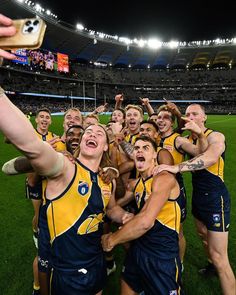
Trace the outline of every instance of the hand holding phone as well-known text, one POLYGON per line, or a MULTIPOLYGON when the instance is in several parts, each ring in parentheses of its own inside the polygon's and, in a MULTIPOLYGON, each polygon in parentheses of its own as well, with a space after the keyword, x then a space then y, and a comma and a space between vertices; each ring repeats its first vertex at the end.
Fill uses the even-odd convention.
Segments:
MULTIPOLYGON (((13 36, 15 33, 16 35, 16 29, 13 25, 13 21, 9 18, 1 14, 0 15, 0 39, 4 36, 13 36)), ((0 66, 2 62, 3 57, 4 58, 9 59, 14 59, 15 57, 16 56, 12 54, 1 49, 1 46, 0 48, 0 66)))
MULTIPOLYGON (((13 36, 9 35, 5 35, 1 36, 0 34, 0 48, 5 50, 18 49, 36 49, 40 47, 42 43, 46 28, 46 24, 45 23, 42 19, 38 18, 30 18, 26 19, 23 19, 13 20, 11 24, 9 24, 14 26, 16 30, 16 32, 13 36)), ((5 30, 10 27, 4 27, 5 30)), ((4 26, 7 26, 6 22, 4 26)), ((1 17, 0 19, 0 24, 1 22, 1 17)), ((1 34, 1 29, 0 32, 1 34)))

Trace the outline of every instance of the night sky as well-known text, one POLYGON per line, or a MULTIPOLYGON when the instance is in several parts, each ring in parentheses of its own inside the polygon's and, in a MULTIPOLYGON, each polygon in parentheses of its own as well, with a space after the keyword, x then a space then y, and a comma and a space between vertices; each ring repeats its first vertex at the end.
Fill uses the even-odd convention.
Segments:
POLYGON ((113 35, 132 38, 142 38, 146 39, 155 37, 165 41, 169 41, 173 39, 180 41, 187 41, 222 38, 231 38, 236 37, 236 27, 235 14, 233 6, 233 1, 223 0, 219 4, 215 1, 190 0, 186 2, 184 1, 170 1, 165 0, 157 1, 145 1, 141 0, 133 1, 126 0, 95 1, 68 1, 70 0, 58 1, 40 0, 37 2, 45 8, 49 8, 54 13, 58 15, 58 18, 73 25, 80 21, 86 28, 102 32, 113 35))

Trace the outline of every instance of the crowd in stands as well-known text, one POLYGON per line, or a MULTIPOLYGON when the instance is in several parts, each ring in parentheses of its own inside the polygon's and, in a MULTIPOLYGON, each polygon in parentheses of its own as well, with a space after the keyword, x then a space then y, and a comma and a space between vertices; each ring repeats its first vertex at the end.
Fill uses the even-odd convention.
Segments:
MULTIPOLYGON (((164 97, 169 100, 207 100, 211 102, 207 106, 207 111, 214 113, 236 113, 236 69, 225 70, 173 71, 158 71, 143 69, 116 69, 111 67, 105 68, 97 68, 93 66, 70 63, 70 73, 60 73, 56 71, 33 71, 32 67, 13 63, 6 60, 1 69, 2 84, 6 91, 38 93, 55 95, 85 97, 96 98, 98 104, 102 104, 107 101, 112 108, 113 98, 118 93, 125 93, 126 103, 137 103, 138 97, 147 97, 151 100, 160 100, 164 97)), ((32 97, 26 97, 18 96, 14 98, 17 104, 22 110, 35 109, 39 102, 45 104, 53 111, 60 111, 65 109, 71 104, 71 100, 67 98, 58 100, 54 98, 39 100, 32 97)), ((74 100, 73 104, 82 107, 82 111, 86 107, 94 106, 94 102, 84 104, 83 99, 81 102, 74 100)), ((182 106, 186 107, 186 103, 182 106)))

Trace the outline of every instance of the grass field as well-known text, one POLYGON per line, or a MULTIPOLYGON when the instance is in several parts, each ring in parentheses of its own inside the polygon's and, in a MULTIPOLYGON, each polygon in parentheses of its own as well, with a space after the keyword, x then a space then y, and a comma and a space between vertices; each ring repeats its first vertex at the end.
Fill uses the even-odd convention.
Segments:
MULTIPOLYGON (((36 252, 33 244, 32 237, 31 222, 33 214, 33 209, 30 201, 25 199, 24 182, 25 176, 17 176, 7 177, 1 172, 0 180, 0 216, 1 220, 0 225, 0 295, 30 295, 32 290, 32 262, 36 252)), ((183 277, 185 293, 189 295, 221 295, 220 286, 217 278, 208 279, 199 277, 197 270, 206 264, 206 260, 201 243, 196 234, 190 210, 191 200, 191 195, 190 174, 185 174, 185 180, 188 196, 188 215, 184 228, 187 241, 187 250, 185 260, 185 268, 183 277)), ((208 127, 221 131, 225 134, 227 142, 225 181, 231 194, 232 203, 231 220, 231 229, 229 237, 229 257, 234 271, 236 274, 236 197, 235 199, 236 185, 235 177, 236 173, 236 116, 219 116, 213 115, 208 117, 208 127)), ((105 295, 119 295, 119 276, 122 262, 123 252, 122 247, 115 248, 115 258, 118 265, 118 270, 109 277, 107 286, 104 292, 105 295)), ((2 134, 0 134, 1 147, 0 152, 0 165, 19 154, 11 145, 4 144, 2 134)), ((53 123, 50 129, 58 134, 62 134, 62 117, 53 117, 53 123)), ((106 121, 108 117, 102 117, 101 120, 106 121)))

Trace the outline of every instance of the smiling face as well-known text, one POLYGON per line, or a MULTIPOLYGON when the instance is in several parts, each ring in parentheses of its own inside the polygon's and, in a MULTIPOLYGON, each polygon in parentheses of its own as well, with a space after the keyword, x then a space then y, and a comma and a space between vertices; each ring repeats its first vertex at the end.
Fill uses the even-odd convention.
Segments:
POLYGON ((65 133, 68 129, 70 127, 74 125, 82 125, 82 116, 80 111, 79 110, 75 110, 71 109, 72 110, 68 110, 65 115, 63 125, 64 131, 65 133))
POLYGON ((108 139, 105 130, 99 125, 90 125, 90 126, 86 128, 80 142, 80 156, 88 158, 96 158, 100 159, 102 157, 103 153, 104 152, 108 150, 108 139))
POLYGON ((174 122, 172 120, 172 114, 170 112, 166 111, 160 111, 157 118, 157 124, 159 129, 159 133, 160 131, 161 135, 163 135, 168 136, 166 135, 170 135, 166 133, 172 133, 173 129, 174 122))
POLYGON ((50 113, 49 113, 45 111, 39 111, 35 119, 35 121, 37 125, 36 129, 42 134, 46 134, 51 123, 51 117, 50 113))
POLYGON ((153 145, 148 139, 149 138, 145 139, 139 138, 141 139, 136 140, 134 147, 134 152, 133 152, 135 164, 136 167, 139 172, 144 172, 152 168, 155 164, 157 156, 157 154, 156 150, 153 145))
POLYGON ((71 126, 67 131, 66 136, 65 142, 66 140, 66 147, 67 151, 69 151, 72 155, 75 151, 79 146, 80 138, 83 132, 83 131, 82 127, 71 126))

